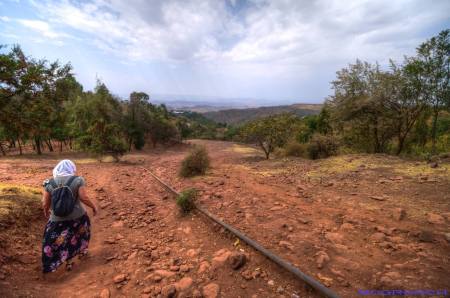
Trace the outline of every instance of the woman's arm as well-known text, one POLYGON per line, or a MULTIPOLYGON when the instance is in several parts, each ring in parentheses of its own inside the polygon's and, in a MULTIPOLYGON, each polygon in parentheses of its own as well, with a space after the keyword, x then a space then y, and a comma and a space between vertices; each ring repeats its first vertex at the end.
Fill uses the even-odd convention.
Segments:
POLYGON ((79 197, 80 201, 91 208, 92 208, 94 216, 96 215, 98 210, 96 206, 88 196, 86 190, 87 189, 83 186, 81 186, 78 190, 79 197))
POLYGON ((42 204, 45 218, 49 218, 50 214, 51 196, 49 192, 45 190, 44 189, 42 200, 42 204))

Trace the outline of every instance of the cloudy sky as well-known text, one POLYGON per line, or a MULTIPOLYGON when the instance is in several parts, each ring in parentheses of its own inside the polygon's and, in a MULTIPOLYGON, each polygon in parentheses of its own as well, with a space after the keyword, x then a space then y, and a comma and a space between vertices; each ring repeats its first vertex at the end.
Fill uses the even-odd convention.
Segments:
POLYGON ((97 77, 103 80, 114 94, 125 96, 134 90, 144 91, 150 94, 173 94, 235 98, 265 99, 274 102, 320 102, 331 92, 329 84, 337 70, 358 58, 384 64, 391 58, 399 60, 405 55, 413 55, 417 45, 442 30, 450 27, 450 1, 396 0, 357 1, 265 0, 193 0, 95 0, 91 1, 49 0, 0 0, 0 44, 20 44, 25 52, 35 57, 72 63, 78 80, 89 90, 93 87, 97 77))

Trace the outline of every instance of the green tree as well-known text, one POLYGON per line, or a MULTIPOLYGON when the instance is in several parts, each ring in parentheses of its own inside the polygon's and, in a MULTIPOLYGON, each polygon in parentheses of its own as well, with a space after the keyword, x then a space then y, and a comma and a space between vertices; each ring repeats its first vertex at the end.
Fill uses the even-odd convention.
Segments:
POLYGON ((145 93, 141 92, 134 92, 130 94, 130 99, 125 108, 124 124, 127 137, 128 148, 129 152, 133 143, 134 147, 139 150, 142 149, 145 144, 145 135, 147 131, 147 122, 151 116, 149 115, 151 112, 149 100, 149 95, 145 93))
POLYGON ((424 99, 419 79, 420 71, 413 59, 407 59, 403 65, 398 65, 391 61, 391 67, 390 71, 383 72, 380 78, 380 85, 378 89, 378 97, 385 109, 385 113, 391 116, 393 120, 393 126, 397 141, 397 145, 396 154, 398 155, 403 151, 406 139, 410 134, 416 122, 423 113, 426 107, 426 103, 424 99))
POLYGON ((126 147, 123 130, 120 124, 122 120, 121 106, 119 100, 110 94, 106 86, 102 83, 98 82, 94 92, 89 92, 78 97, 71 111, 71 126, 77 139, 78 144, 82 149, 100 155, 111 154, 117 162, 121 156, 126 152, 126 147))
POLYGON ((188 119, 187 119, 183 117, 178 117, 176 120, 175 124, 180 134, 181 140, 187 139, 193 132, 193 131, 189 122, 188 119))
POLYGON ((439 33, 437 36, 433 37, 422 44, 417 49, 416 63, 418 68, 420 68, 420 78, 427 102, 432 108, 432 127, 431 131, 432 143, 432 153, 436 153, 437 126, 439 114, 444 108, 450 109, 450 86, 449 82, 450 76, 450 29, 446 29, 439 33))
POLYGON ((334 93, 327 103, 331 110, 333 122, 337 129, 342 135, 347 144, 374 153, 385 152, 389 143, 393 136, 393 121, 392 113, 385 106, 381 97, 384 96, 381 90, 383 88, 381 83, 384 75, 378 64, 373 65, 368 63, 357 60, 355 64, 351 64, 347 67, 337 72, 337 79, 332 82, 334 93))
POLYGON ((264 152, 266 159, 269 159, 270 155, 275 149, 275 148, 284 146, 288 140, 294 136, 299 124, 299 119, 297 116, 290 114, 281 114, 279 115, 271 116, 255 120, 243 126, 241 132, 243 138, 248 142, 255 142, 264 152))
POLYGON ((155 148, 158 143, 163 143, 161 144, 167 143, 172 140, 176 140, 179 141, 179 134, 177 129, 175 125, 170 120, 165 118, 163 114, 158 113, 154 113, 149 124, 149 133, 150 139, 154 148, 155 148))
POLYGON ((320 113, 317 118, 316 130, 320 133, 325 135, 331 133, 332 133, 331 119, 331 115, 329 107, 325 104, 323 108, 322 108, 320 113))
POLYGON ((58 92, 61 88, 60 86, 62 82, 72 77, 70 64, 61 65, 57 62, 50 63, 45 60, 36 60, 25 55, 19 46, 14 46, 10 52, 0 54, 0 68, 2 69, 0 77, 1 90, 0 95, 0 121, 7 132, 12 138, 14 142, 17 140, 21 152, 20 140, 29 137, 33 139, 35 148, 37 153, 41 155, 42 149, 42 143, 46 142, 50 150, 53 150, 50 140, 52 128, 54 124, 58 110, 65 98, 58 92))

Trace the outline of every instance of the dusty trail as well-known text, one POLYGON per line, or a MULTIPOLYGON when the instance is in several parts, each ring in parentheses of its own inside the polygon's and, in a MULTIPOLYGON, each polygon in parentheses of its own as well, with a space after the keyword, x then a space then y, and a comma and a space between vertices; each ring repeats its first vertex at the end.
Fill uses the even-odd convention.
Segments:
MULTIPOLYGON (((357 296, 357 289, 446 289, 450 283, 449 258, 448 254, 450 225, 450 175, 448 164, 443 164, 439 170, 433 170, 424 163, 410 162, 387 156, 349 156, 316 162, 301 160, 262 161, 255 158, 256 151, 229 143, 197 141, 206 145, 213 157, 213 168, 207 177, 185 180, 180 179, 175 175, 177 168, 166 165, 167 161, 164 156, 152 166, 158 170, 159 174, 180 189, 193 185, 202 190, 201 204, 230 223, 240 228, 266 247, 275 251, 285 258, 331 287, 345 297, 357 296)), ((182 154, 170 154, 170 160, 181 160, 182 154)))
MULTIPOLYGON (((129 155, 119 165, 78 159, 79 174, 87 178, 90 196, 96 198, 101 208, 100 216, 92 217, 93 231, 89 258, 77 264, 72 272, 58 272, 52 280, 42 281, 39 277, 41 229, 44 223, 39 217, 30 227, 30 235, 15 236, 6 259, 11 261, 0 267, 0 297, 109 297, 168 297, 175 292, 180 297, 214 297, 217 289, 220 297, 304 297, 318 297, 300 282, 198 214, 181 217, 174 202, 150 176, 137 166, 145 165, 178 190, 194 186, 201 191, 200 204, 322 282, 344 297, 358 297, 357 289, 445 289, 450 283, 449 243, 444 234, 450 232, 449 175, 446 164, 435 171, 424 165, 385 156, 348 156, 316 162, 301 160, 262 161, 253 149, 230 143, 197 141, 207 146, 214 162, 207 176, 181 180, 177 175, 179 164, 187 151, 186 147, 129 155), (248 261, 243 268, 234 271, 225 260, 229 254, 237 252, 247 254, 248 261)), ((39 185, 49 174, 57 159, 27 160, 14 159, 0 162, 0 183, 39 185)))
MULTIPOLYGON (((199 297, 201 292, 207 297, 215 297, 216 288, 221 297, 277 297, 284 293, 290 296, 293 292, 305 297, 317 297, 301 284, 249 248, 236 243, 236 239, 225 233, 202 217, 195 215, 181 217, 174 203, 152 178, 132 164, 82 164, 78 165, 79 175, 85 176, 89 186, 89 195, 96 198, 102 210, 97 217, 91 217, 93 230, 89 256, 81 262, 76 262, 73 271, 67 272, 60 270, 43 282, 39 277, 39 242, 40 233, 34 236, 37 241, 31 245, 33 256, 33 271, 27 266, 14 263, 9 266, 7 277, 4 281, 0 281, 4 297, 108 297, 155 297, 159 295, 167 298, 172 290, 177 292, 179 297, 199 297), (245 266, 239 270, 232 270, 225 260, 231 252, 244 252, 249 260, 245 266), (20 279, 27 283, 22 287, 17 287, 20 279), (240 274, 245 271, 251 274, 245 278, 240 274)), ((14 183, 25 183, 29 185, 40 183, 46 176, 54 160, 36 162, 26 167, 36 169, 34 175, 23 175, 25 165, 18 161, 14 164, 1 162, 1 169, 13 177, 14 183)), ((143 156, 129 158, 127 162, 135 162, 143 156)), ((145 156, 149 161, 143 164, 152 164, 155 158, 145 156)))

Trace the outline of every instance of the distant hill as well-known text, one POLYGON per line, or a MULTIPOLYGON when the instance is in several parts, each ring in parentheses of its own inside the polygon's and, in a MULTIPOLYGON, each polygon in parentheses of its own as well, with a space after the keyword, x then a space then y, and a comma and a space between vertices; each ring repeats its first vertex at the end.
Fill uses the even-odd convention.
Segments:
POLYGON ((200 113, 203 113, 215 111, 226 110, 234 108, 247 108, 245 107, 225 106, 202 105, 175 105, 169 102, 168 107, 170 110, 179 111, 188 111, 200 113))
POLYGON ((205 117, 219 123, 238 124, 253 120, 259 118, 266 117, 272 115, 284 113, 293 113, 299 116, 313 115, 319 113, 322 107, 322 104, 295 104, 291 105, 271 106, 254 108, 238 109, 231 109, 216 111, 207 112, 203 113, 205 117))

